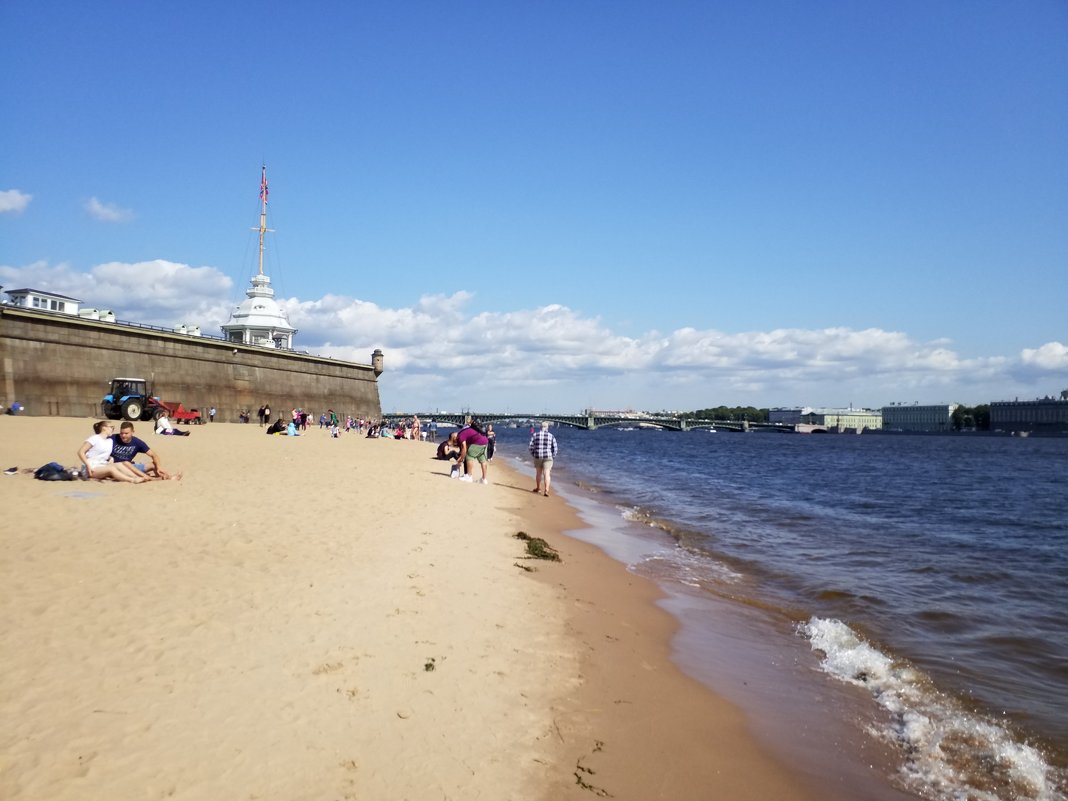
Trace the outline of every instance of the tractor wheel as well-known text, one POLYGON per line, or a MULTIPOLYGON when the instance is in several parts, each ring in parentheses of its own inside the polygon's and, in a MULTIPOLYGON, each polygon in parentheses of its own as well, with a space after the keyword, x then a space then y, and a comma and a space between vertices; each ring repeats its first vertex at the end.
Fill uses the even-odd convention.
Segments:
POLYGON ((140 420, 143 408, 143 404, 140 400, 134 399, 130 399, 125 402, 122 407, 122 415, 125 420, 130 421, 135 421, 140 420))

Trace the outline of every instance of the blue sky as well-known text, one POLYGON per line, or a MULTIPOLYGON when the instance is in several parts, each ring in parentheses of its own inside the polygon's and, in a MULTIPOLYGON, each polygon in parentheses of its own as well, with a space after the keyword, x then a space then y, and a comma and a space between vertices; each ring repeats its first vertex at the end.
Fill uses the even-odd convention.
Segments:
POLYGON ((722 404, 868 406, 914 401, 976 403, 1057 393, 1068 386, 1068 8, 1063 0, 1021 2, 861 2, 229 3, 139 4, 7 1, 0 5, 0 54, 4 125, 0 127, 0 285, 59 291, 132 320, 218 331, 254 273, 260 164, 267 163, 270 193, 267 271, 298 332, 298 348, 365 363, 376 346, 387 354, 380 386, 384 409, 691 409, 722 404))

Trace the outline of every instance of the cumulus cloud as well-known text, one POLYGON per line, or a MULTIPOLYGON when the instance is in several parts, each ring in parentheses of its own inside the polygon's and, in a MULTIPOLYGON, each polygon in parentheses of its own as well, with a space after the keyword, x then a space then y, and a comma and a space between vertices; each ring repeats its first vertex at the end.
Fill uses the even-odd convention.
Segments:
POLYGON ((1036 349, 1024 349, 1021 353, 1021 361, 1025 366, 1037 368, 1046 371, 1063 371, 1068 370, 1068 347, 1058 342, 1049 342, 1036 349))
MULTIPOLYGON (((471 310, 473 294, 461 290, 449 295, 424 295, 409 306, 386 307, 362 298, 331 294, 315 299, 277 298, 297 329, 296 346, 312 353, 367 364, 375 347, 385 351, 387 372, 380 381, 384 408, 422 410, 475 406, 573 411, 591 405, 604 408, 697 409, 721 403, 765 405, 882 405, 894 401, 982 403, 1031 391, 1055 371, 1068 369, 1068 348, 1056 342, 1021 351, 1020 358, 961 356, 947 340, 918 341, 901 331, 836 327, 739 332, 685 326, 670 332, 623 333, 561 304, 493 312, 471 310)), ((216 335, 245 290, 213 266, 197 267, 158 259, 139 263, 108 262, 82 273, 65 264, 36 263, 22 268, 0 266, 0 283, 38 288, 78 297, 88 306, 113 309, 119 319, 169 326, 195 324, 206 334, 216 335)))
POLYGON ((93 196, 87 200, 84 206, 86 211, 90 216, 99 221, 112 223, 121 222, 125 222, 133 219, 134 215, 131 210, 125 209, 111 203, 106 203, 93 196))
POLYGON ((139 263, 111 262, 95 266, 87 272, 76 270, 66 263, 50 264, 38 261, 22 268, 0 266, 0 283, 9 286, 25 286, 75 297, 83 302, 83 306, 113 310, 119 319, 170 327, 180 323, 205 324, 216 327, 229 318, 233 281, 213 267, 196 267, 158 259, 139 263))
POLYGON ((25 210, 29 203, 32 199, 32 195, 24 193, 16 189, 9 190, 0 190, 0 213, 5 213, 18 214, 25 210))

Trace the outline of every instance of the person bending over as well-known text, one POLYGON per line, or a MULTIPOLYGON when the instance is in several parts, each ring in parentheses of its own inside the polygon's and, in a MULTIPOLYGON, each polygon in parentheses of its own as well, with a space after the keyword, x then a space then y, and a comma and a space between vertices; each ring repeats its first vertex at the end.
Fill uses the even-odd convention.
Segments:
POLYGON ((460 461, 465 464, 465 475, 461 476, 460 481, 474 481, 472 462, 480 464, 482 477, 479 483, 488 484, 487 465, 487 451, 488 439, 482 429, 480 422, 476 418, 471 420, 469 426, 458 433, 458 441, 461 447, 460 461))

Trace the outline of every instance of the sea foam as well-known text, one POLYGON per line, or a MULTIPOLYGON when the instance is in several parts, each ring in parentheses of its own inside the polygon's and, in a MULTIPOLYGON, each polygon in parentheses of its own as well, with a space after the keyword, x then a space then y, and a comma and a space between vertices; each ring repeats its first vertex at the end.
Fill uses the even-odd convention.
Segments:
POLYGON ((895 660, 856 634, 849 626, 839 620, 814 617, 799 626, 799 633, 809 639, 813 650, 822 654, 821 668, 835 678, 866 688, 876 703, 890 715, 886 722, 872 726, 873 735, 896 744, 903 760, 899 777, 906 788, 924 797, 956 801, 1067 801, 1064 776, 1057 776, 1040 751, 1029 744, 1018 742, 1007 728, 966 709, 961 702, 938 691, 927 676, 904 661, 895 660))

